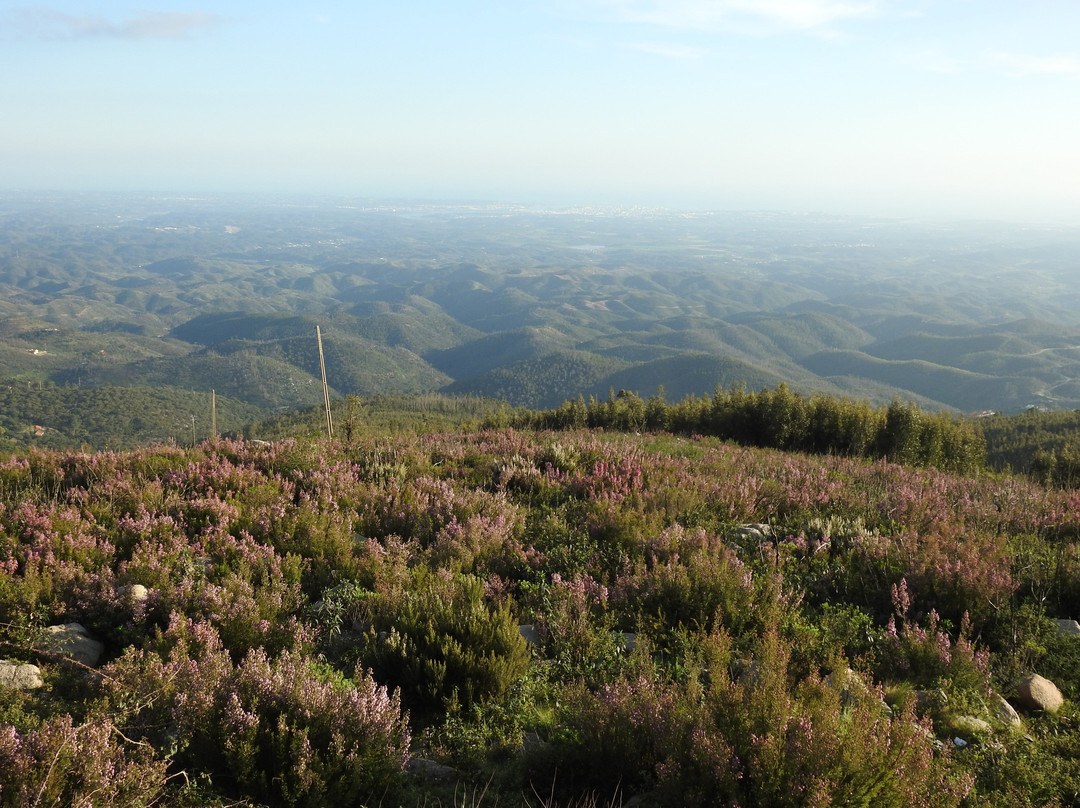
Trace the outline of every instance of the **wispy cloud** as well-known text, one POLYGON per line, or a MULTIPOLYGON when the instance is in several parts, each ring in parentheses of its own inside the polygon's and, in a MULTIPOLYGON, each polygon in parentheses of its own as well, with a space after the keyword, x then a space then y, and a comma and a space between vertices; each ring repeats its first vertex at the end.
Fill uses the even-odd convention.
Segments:
POLYGON ((1000 53, 995 56, 999 64, 1003 65, 1009 74, 1017 76, 1044 75, 1065 75, 1080 76, 1080 55, 1074 54, 1058 54, 1047 56, 1036 56, 1004 53, 1000 53))
POLYGON ((599 5, 612 10, 623 20, 672 28, 695 29, 727 29, 744 27, 748 24, 766 24, 772 27, 807 31, 825 29, 834 24, 848 20, 874 16, 879 8, 880 0, 595 0, 599 5))
POLYGON ((25 8, 12 11, 14 27, 30 35, 54 39, 112 38, 139 39, 185 39, 197 32, 224 22, 225 18, 218 15, 201 12, 154 12, 116 21, 99 16, 69 14, 46 8, 25 8))
POLYGON ((677 60, 698 60, 707 54, 707 49, 670 43, 652 42, 627 43, 626 48, 665 58, 677 60))

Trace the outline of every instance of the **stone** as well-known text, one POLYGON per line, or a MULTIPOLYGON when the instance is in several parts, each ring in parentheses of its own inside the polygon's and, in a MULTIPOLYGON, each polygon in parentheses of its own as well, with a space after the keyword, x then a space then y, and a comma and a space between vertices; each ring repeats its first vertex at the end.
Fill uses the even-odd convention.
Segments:
POLYGON ((131 599, 136 603, 144 601, 149 597, 149 590, 144 585, 138 584, 132 584, 128 589, 131 599))
POLYGON ((1008 727, 1013 728, 1020 727, 1022 722, 1020 717, 1013 706, 1001 696, 997 696, 996 715, 999 720, 1008 727))
POLYGON ((1080 637, 1080 622, 1070 619, 1060 619, 1056 621, 1058 634, 1064 636, 1080 637))
POLYGON ((950 723, 952 731, 963 737, 969 738, 973 736, 989 734, 991 731, 991 725, 986 721, 977 717, 968 715, 960 715, 951 718, 950 723))
POLYGON ((139 584, 133 584, 131 585, 118 587, 117 592, 118 595, 129 598, 134 603, 138 604, 147 600, 150 593, 146 586, 139 584))
POLYGON ((534 625, 530 624, 519 625, 519 633, 529 646, 536 646, 540 645, 540 637, 534 625))
POLYGON ((1054 683, 1037 674, 1028 677, 1021 681, 1017 688, 1016 700, 1023 709, 1030 711, 1041 711, 1051 713, 1057 712, 1063 704, 1064 699, 1060 691, 1054 683))
POLYGON ((742 537, 746 537, 763 540, 772 536, 772 528, 769 524, 755 523, 753 524, 747 524, 739 526, 736 530, 736 535, 742 537))
POLYGON ((542 739, 538 733, 534 732, 527 732, 523 734, 522 745, 522 752, 526 755, 534 755, 545 751, 549 748, 549 744, 542 739))
POLYGON ((406 767, 409 774, 427 783, 434 784, 453 784, 459 782, 460 774, 456 769, 429 759, 415 757, 410 759, 406 767))
POLYGON ((41 688, 44 684, 39 667, 35 665, 3 660, 0 664, 0 690, 25 690, 41 688))
POLYGON ((104 652, 104 644, 90 637, 84 627, 77 622, 47 627, 41 643, 41 650, 64 656, 74 661, 90 667, 96 666, 104 652))

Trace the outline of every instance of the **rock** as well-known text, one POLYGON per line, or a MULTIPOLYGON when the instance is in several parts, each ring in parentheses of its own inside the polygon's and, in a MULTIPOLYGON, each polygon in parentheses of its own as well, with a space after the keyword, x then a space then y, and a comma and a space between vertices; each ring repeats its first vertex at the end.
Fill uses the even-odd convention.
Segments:
POLYGON ((869 688, 861 676, 851 667, 848 667, 832 671, 826 678, 826 682, 829 687, 844 694, 852 694, 863 695, 869 693, 869 688))
POLYGON ((144 585, 138 584, 133 584, 129 587, 128 591, 132 600, 137 603, 144 601, 149 597, 149 590, 144 585))
POLYGON ((534 732, 527 732, 523 734, 522 751, 524 755, 531 755, 546 751, 550 745, 542 739, 538 733, 534 732))
POLYGON ((756 523, 742 525, 736 528, 736 535, 742 537, 746 537, 763 540, 772 536, 772 528, 769 524, 756 523))
POLYGON ((44 686, 39 666, 3 660, 5 661, 0 661, 0 690, 21 690, 36 689, 44 686))
POLYGON ((129 598, 132 602, 137 604, 146 601, 150 594, 148 588, 140 584, 133 584, 131 585, 118 587, 117 592, 118 595, 129 598))
POLYGON ((539 635, 534 625, 528 624, 519 625, 519 633, 527 643, 532 646, 538 646, 540 643, 539 635))
POLYGON ((1060 619, 1056 621, 1057 625, 1057 632, 1059 635, 1066 636, 1080 637, 1080 622, 1070 619, 1060 619))
POLYGON ((1028 677, 1021 681, 1017 688, 1016 700, 1023 709, 1030 711, 1042 711, 1050 713, 1058 712, 1064 700, 1060 691, 1054 683, 1037 674, 1028 677))
POLYGON ((409 760, 406 769, 410 775, 431 784, 450 784, 457 783, 460 778, 459 772, 453 768, 428 759, 414 757, 409 760))
POLYGON ((952 731, 958 734, 969 738, 972 736, 989 734, 991 731, 991 725, 985 720, 969 715, 960 715, 951 718, 950 723, 952 731))
POLYGON ((47 627, 41 643, 42 650, 65 656, 74 661, 90 667, 96 666, 104 651, 104 644, 90 637, 84 627, 77 622, 47 627))
POLYGON ((637 633, 633 632, 623 632, 619 633, 616 633, 616 640, 621 641, 620 643, 622 650, 628 653, 633 651, 635 649, 637 642, 637 633))
POLYGON ((921 716, 942 709, 947 700, 943 691, 939 688, 931 691, 921 690, 914 691, 915 699, 915 710, 917 715, 921 716))
POLYGON ((1002 723, 1011 728, 1021 726, 1021 719, 1019 715, 1009 702, 1000 696, 997 696, 996 716, 1002 723))

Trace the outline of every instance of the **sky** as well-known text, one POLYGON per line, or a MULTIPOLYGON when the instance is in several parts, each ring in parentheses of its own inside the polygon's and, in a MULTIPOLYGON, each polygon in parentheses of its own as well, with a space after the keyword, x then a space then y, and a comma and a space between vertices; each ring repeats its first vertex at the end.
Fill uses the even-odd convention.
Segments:
POLYGON ((56 2, 0 4, 0 189, 168 192, 269 192, 496 201, 543 205, 602 205, 1080 222, 1080 2, 1076 0, 416 0, 279 1, 160 0, 56 2))

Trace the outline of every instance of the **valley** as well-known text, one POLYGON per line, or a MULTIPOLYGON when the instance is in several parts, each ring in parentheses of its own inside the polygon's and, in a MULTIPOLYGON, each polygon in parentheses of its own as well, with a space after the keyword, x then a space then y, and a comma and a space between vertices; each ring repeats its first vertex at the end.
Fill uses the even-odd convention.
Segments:
MULTIPOLYGON (((532 209, 525 206, 249 196, 185 198, 9 193, 0 198, 0 376, 13 395, 24 389, 168 388, 217 396, 266 416, 312 405, 322 400, 313 330, 320 324, 333 396, 437 392, 505 400, 514 406, 554 407, 568 399, 626 389, 647 397, 662 386, 669 401, 740 386, 755 390, 786 383, 799 392, 858 397, 880 406, 896 397, 955 413, 1080 407, 1080 294, 1077 290, 1080 230, 975 222, 954 224, 779 213, 684 213, 643 209, 532 209)), ((2 425, 10 436, 29 425, 9 420, 2 425)))

